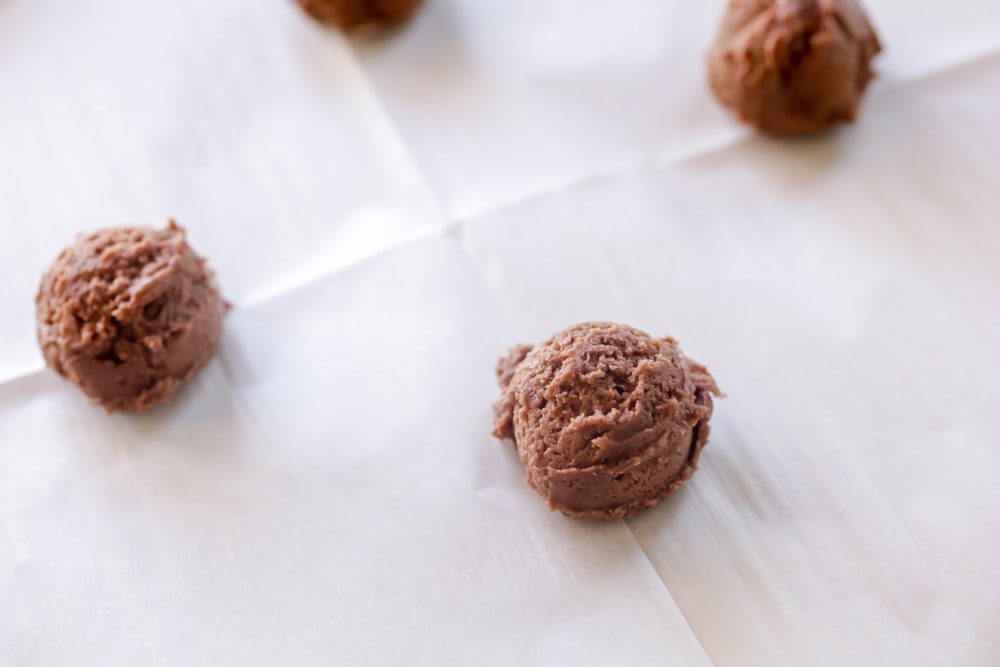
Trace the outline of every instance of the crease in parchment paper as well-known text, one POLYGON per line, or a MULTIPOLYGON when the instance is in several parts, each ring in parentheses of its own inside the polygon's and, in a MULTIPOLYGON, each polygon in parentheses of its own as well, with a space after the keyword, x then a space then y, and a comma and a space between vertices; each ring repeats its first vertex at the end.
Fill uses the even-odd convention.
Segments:
POLYGON ((0 378, 0 388, 4 388, 17 383, 25 381, 38 376, 46 372, 46 367, 43 363, 39 363, 26 370, 16 371, 0 378))

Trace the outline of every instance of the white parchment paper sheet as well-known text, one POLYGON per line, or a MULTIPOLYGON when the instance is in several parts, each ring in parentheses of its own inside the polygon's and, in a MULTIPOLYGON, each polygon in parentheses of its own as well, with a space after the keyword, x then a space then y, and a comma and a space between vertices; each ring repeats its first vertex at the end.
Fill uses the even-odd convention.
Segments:
POLYGON ((387 40, 350 42, 309 23, 290 0, 187 0, 145 6, 123 0, 0 0, 0 627, 0 665, 346 664, 997 665, 1000 618, 1000 399, 994 378, 1000 370, 1000 231, 1000 6, 986 0, 919 4, 882 0, 867 3, 887 48, 859 125, 822 140, 776 143, 731 122, 706 91, 702 57, 724 3, 433 0, 410 27, 387 40), (614 319, 678 337, 691 356, 709 365, 729 397, 718 404, 712 437, 694 481, 663 506, 629 522, 592 525, 550 514, 526 484, 512 448, 489 437, 494 360, 505 348, 586 319, 614 319), (34 339, 33 298, 40 272, 79 231, 126 223, 163 224, 170 215, 189 228, 191 245, 209 258, 233 304, 219 357, 168 405, 143 415, 105 415, 43 365, 34 339))

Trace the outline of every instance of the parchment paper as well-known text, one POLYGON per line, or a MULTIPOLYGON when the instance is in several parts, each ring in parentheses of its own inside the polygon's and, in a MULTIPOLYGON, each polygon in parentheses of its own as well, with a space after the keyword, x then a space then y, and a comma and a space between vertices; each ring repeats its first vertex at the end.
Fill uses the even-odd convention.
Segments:
POLYGON ((390 37, 349 41, 310 23, 290 0, 175 2, 0 0, 0 653, 1 665, 512 665, 996 665, 1000 651, 1000 398, 995 379, 1000 369, 1000 230, 1000 7, 987 0, 926 4, 876 0, 866 3, 887 48, 859 125, 818 141, 781 142, 759 137, 736 124, 710 99, 702 60, 724 3, 433 0, 412 25, 390 37), (571 322, 608 318, 677 337, 689 355, 709 366, 724 390, 699 472, 663 506, 627 523, 584 523, 551 514, 525 482, 513 448, 490 437, 494 359, 513 343, 538 341, 571 322), (40 273, 77 232, 115 224, 164 224, 171 215, 188 228, 191 245, 210 259, 233 309, 218 358, 168 405, 142 415, 106 415, 44 366, 34 338, 33 299, 40 273))

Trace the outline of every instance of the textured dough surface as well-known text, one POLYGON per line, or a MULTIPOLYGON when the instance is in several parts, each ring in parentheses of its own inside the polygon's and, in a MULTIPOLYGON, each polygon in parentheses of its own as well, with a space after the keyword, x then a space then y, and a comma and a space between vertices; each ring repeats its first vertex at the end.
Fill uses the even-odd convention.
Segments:
POLYGON ((62 376, 75 382, 94 402, 109 410, 145 410, 168 399, 216 354, 226 306, 205 263, 187 244, 184 230, 171 221, 167 228, 129 227, 106 229, 80 236, 75 245, 64 250, 43 276, 36 299, 38 339, 47 363, 62 376))
POLYGON ((497 364, 497 379, 503 394, 495 405, 494 436, 512 439, 525 468, 528 483, 554 508, 572 517, 613 519, 632 516, 659 503, 692 475, 709 432, 708 422, 713 410, 712 394, 719 395, 715 382, 704 367, 686 358, 671 337, 657 339, 632 327, 611 323, 584 323, 567 328, 535 347, 517 346, 497 364))
POLYGON ((717 98, 744 121, 767 133, 782 135, 803 135, 824 132, 840 124, 854 122, 866 88, 873 77, 871 61, 881 49, 878 38, 857 0, 731 0, 709 56, 709 81, 717 98))
POLYGON ((336 26, 345 31, 351 31, 364 26, 371 25, 392 27, 408 21, 422 4, 423 0, 297 0, 301 7, 312 17, 320 22, 336 26))

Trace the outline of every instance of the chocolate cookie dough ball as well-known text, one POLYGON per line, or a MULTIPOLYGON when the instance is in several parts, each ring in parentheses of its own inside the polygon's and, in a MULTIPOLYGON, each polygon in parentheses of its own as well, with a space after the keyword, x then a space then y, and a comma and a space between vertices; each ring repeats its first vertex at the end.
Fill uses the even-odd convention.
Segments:
POLYGON ((304 10, 317 21, 335 26, 344 31, 352 31, 363 26, 390 27, 397 26, 409 20, 422 4, 423 0, 297 0, 304 10))
POLYGON ((659 503, 693 474, 700 452, 707 440, 717 385, 704 367, 686 358, 671 337, 657 339, 631 327, 612 323, 584 323, 565 329, 536 347, 518 346, 498 362, 497 375, 502 394, 495 406, 494 436, 512 439, 527 473, 527 482, 554 508, 573 518, 615 519, 632 516, 659 503))
POLYGON ((95 402, 108 410, 144 410, 167 400, 214 356, 219 344, 223 316, 227 307, 216 287, 212 273, 186 242, 184 230, 172 221, 163 231, 145 227, 107 229, 79 236, 75 245, 64 250, 44 275, 36 298, 38 339, 48 365, 81 388, 95 402))
POLYGON ((855 0, 731 0, 709 56, 709 77, 711 86, 718 99, 744 121, 767 133, 792 136, 820 133, 855 120, 862 97, 873 76, 871 61, 881 49, 878 39, 863 10, 855 0))

